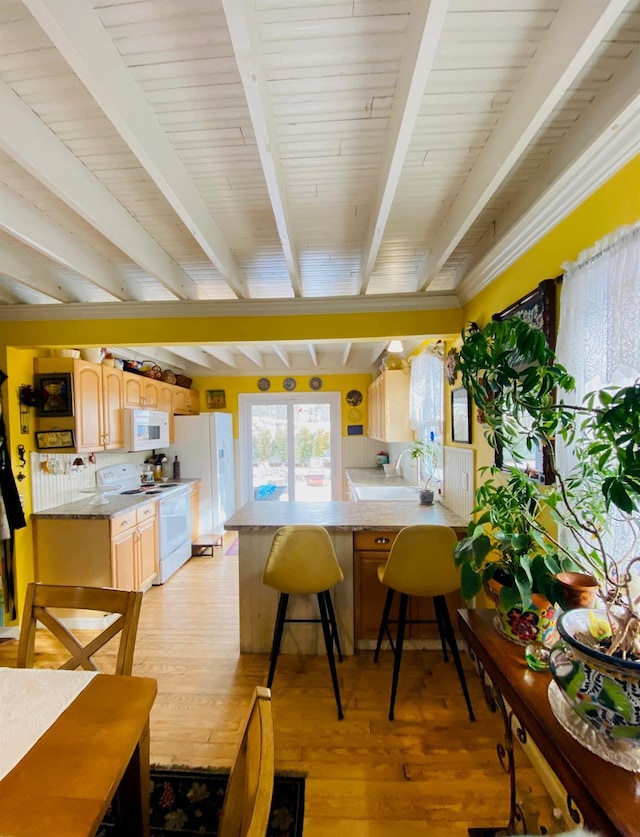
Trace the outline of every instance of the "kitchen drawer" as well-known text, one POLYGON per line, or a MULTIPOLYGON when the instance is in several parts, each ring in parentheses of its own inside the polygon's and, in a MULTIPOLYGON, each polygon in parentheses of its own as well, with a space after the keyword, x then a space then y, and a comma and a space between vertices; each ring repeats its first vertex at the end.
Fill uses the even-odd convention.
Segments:
POLYGON ((115 518, 111 519, 110 524, 110 534, 112 538, 118 535, 136 525, 137 521, 135 507, 127 512, 115 518))
POLYGON ((156 516, 156 502, 147 504, 137 508, 136 513, 136 522, 140 523, 150 519, 156 516))
POLYGON ((382 531, 369 530, 365 531, 354 531, 354 550, 381 551, 389 551, 398 534, 398 531, 382 531))

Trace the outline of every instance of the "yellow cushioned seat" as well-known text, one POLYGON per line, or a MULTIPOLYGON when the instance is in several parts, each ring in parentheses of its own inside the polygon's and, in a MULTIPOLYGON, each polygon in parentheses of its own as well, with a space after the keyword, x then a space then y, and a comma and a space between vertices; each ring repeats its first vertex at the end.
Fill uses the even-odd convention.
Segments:
POLYGON ((453 554, 457 539, 452 529, 444 526, 416 525, 402 529, 393 544, 385 565, 378 568, 379 581, 389 588, 382 615, 374 657, 374 662, 378 661, 383 637, 387 634, 394 657, 394 664, 389 714, 389 720, 393 719, 406 625, 427 620, 406 619, 409 596, 432 598, 445 661, 448 660, 446 646, 450 647, 467 707, 470 720, 474 720, 473 711, 445 596, 460 588, 459 572, 455 566, 453 554), (389 616, 396 591, 400 594, 398 620, 391 620, 389 616), (388 627, 393 622, 398 623, 395 644, 388 627))
POLYGON ((343 660, 330 590, 343 580, 344 576, 337 559, 331 538, 324 527, 316 525, 283 526, 275 533, 267 560, 263 577, 264 584, 280 592, 271 653, 267 687, 271 689, 273 681, 285 623, 306 622, 321 622, 337 707, 339 720, 343 718, 343 713, 333 650, 335 646, 339 662, 343 660), (289 595, 317 595, 319 618, 309 619, 286 619, 289 595))

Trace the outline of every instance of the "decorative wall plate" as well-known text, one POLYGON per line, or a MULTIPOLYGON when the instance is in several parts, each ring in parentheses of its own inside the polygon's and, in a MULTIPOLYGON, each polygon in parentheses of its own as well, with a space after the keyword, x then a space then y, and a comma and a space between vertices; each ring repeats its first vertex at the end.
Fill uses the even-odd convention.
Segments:
POLYGON ((319 377, 312 377, 309 381, 309 385, 312 390, 319 390, 322 386, 322 379, 319 377))
POLYGON ((260 391, 266 391, 270 389, 271 383, 269 379, 265 377, 258 379, 257 386, 260 391))
POLYGON ((297 384, 296 379, 289 377, 283 380, 283 386, 286 391, 291 391, 295 389, 297 384))
POLYGON ((355 389, 349 391, 346 396, 346 400, 349 405, 353 407, 357 407, 362 403, 363 397, 361 392, 355 389))
POLYGON ((362 413, 360 409, 354 407, 350 410, 348 414, 348 418, 349 422, 354 423, 358 423, 362 417, 362 413))
POLYGON ((457 373, 455 369, 459 354, 457 350, 453 347, 446 353, 445 360, 445 372, 447 381, 450 386, 454 385, 457 377, 457 373))

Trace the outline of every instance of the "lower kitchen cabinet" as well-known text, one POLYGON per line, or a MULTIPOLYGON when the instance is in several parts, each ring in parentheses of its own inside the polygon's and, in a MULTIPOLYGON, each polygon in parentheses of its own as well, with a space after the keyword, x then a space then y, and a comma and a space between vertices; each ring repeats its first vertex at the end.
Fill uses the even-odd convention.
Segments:
POLYGON ((123 589, 148 589, 155 578, 158 567, 158 548, 156 503, 148 503, 131 509, 111 519, 34 518, 34 558, 35 580, 45 583, 112 587, 123 589))
MULTIPOLYGON (((378 568, 385 564, 398 531, 355 531, 354 536, 354 601, 355 639, 377 639, 378 632, 385 600, 389 588, 379 582, 378 568)), ((416 624, 408 625, 405 634, 405 638, 438 640, 439 635, 432 598, 428 597, 410 597, 407 619, 429 620, 429 624, 416 624)), ((446 596, 451 621, 456 626, 455 614, 457 609, 465 606, 459 591, 446 596)), ((396 594, 390 618, 397 619, 400 595, 396 594)), ((395 625, 391 631, 395 637, 395 625)))
POLYGON ((122 589, 148 589, 155 579, 157 572, 157 538, 155 504, 136 509, 111 521, 111 557, 113 586, 122 589))

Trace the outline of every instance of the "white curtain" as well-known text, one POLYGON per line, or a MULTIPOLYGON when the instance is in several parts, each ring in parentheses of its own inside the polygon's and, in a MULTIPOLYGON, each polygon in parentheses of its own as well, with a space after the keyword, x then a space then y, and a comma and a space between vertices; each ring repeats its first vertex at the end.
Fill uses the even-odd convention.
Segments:
MULTIPOLYGON (((591 250, 581 253, 577 261, 563 265, 565 271, 560 300, 560 316, 556 352, 559 360, 576 379, 576 393, 569 396, 570 403, 580 403, 587 393, 608 385, 621 386, 632 384, 640 375, 640 222, 632 227, 622 228, 601 241, 591 250)), ((634 548, 635 532, 629 525, 614 522, 607 547, 615 557, 620 558, 634 548)), ((571 466, 571 453, 558 443, 556 452, 559 471, 566 474, 571 466)))
POLYGON ((426 425, 435 425, 441 428, 443 421, 443 380, 444 372, 443 361, 439 354, 426 350, 412 359, 411 366, 410 389, 410 420, 411 426, 415 431, 426 425))

